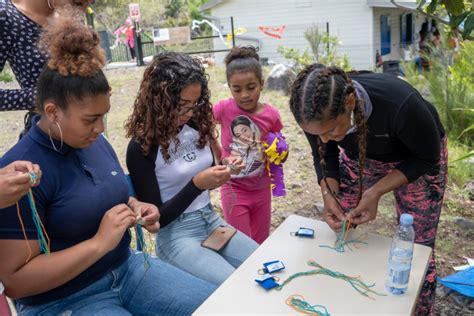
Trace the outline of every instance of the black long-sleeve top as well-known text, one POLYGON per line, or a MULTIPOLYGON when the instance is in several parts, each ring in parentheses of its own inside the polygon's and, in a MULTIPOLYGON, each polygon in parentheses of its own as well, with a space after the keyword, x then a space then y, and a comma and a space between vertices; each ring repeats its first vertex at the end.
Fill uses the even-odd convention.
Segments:
MULTIPOLYGON (((396 168, 406 176, 410 183, 422 175, 436 172, 434 168, 440 158, 440 141, 445 132, 434 106, 424 99, 417 90, 403 80, 388 74, 360 74, 351 78, 360 83, 367 93, 373 106, 373 110, 368 119, 368 127, 366 157, 383 162, 395 162, 400 161, 396 168)), ((341 142, 329 141, 326 145, 325 157, 326 165, 325 173, 327 177, 339 180, 339 147, 343 148, 348 156, 352 159, 358 159, 358 152, 357 133, 350 133, 341 142)), ((314 164, 317 173, 318 183, 322 180, 322 172, 317 142, 318 136, 305 133, 312 149, 314 164)))
MULTIPOLYGON (((164 202, 156 172, 158 157, 160 154, 158 145, 151 147, 148 155, 144 155, 138 142, 133 138, 129 143, 127 150, 126 161, 132 183, 138 200, 156 205, 159 209, 160 215, 159 221, 162 228, 180 216, 204 191, 198 188, 194 183, 192 178, 188 180, 180 180, 180 173, 171 171, 169 177, 174 176, 179 183, 180 188, 176 194, 164 202)), ((200 157, 199 152, 192 146, 185 145, 181 139, 181 147, 184 151, 176 155, 183 164, 186 164, 186 155, 191 153, 191 157, 200 157)), ((215 164, 213 156, 203 168, 208 168, 215 164)), ((201 171, 201 169, 194 169, 194 176, 201 171)), ((195 130, 192 122, 188 127, 195 130)))

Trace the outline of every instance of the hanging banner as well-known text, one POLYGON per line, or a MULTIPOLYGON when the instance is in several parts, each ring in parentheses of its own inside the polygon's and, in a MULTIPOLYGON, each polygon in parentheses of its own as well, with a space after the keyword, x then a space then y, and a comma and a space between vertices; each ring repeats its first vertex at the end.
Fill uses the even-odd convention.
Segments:
POLYGON ((269 36, 279 39, 281 39, 281 36, 284 31, 286 27, 286 25, 282 25, 278 27, 274 27, 260 26, 258 27, 260 31, 269 36))
POLYGON ((201 20, 194 20, 193 19, 191 28, 193 29, 198 28, 202 24, 206 24, 212 28, 218 35, 222 43, 226 44, 223 35, 221 31, 216 25, 209 21, 205 19, 201 20))

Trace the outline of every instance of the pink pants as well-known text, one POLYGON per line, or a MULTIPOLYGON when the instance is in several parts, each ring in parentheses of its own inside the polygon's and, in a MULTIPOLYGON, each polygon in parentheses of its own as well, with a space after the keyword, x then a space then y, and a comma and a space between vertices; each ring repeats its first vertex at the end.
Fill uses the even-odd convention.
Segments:
POLYGON ((269 236, 271 220, 271 191, 270 187, 254 191, 246 190, 227 183, 220 188, 221 196, 221 203, 224 213, 224 217, 227 223, 228 223, 251 238, 255 241, 260 244, 269 236))
POLYGON ((11 311, 10 310, 9 305, 4 294, 1 294, 0 297, 0 315, 5 316, 9 316, 11 315, 11 311))

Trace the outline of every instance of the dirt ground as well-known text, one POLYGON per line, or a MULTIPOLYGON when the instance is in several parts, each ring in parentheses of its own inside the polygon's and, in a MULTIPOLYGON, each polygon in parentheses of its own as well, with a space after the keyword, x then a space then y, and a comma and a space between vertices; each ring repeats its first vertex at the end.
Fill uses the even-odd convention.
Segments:
MULTIPOLYGON (((313 166, 309 146, 301 130, 297 127, 287 106, 288 98, 276 92, 264 92, 263 100, 270 102, 278 108, 285 126, 284 133, 291 147, 289 157, 284 167, 287 197, 274 199, 273 203, 272 228, 277 227, 289 214, 296 214, 321 220, 322 201, 313 166)), ((454 273, 453 266, 465 264, 463 256, 474 257, 474 231, 457 225, 453 219, 463 217, 473 221, 474 204, 458 193, 450 189, 446 193, 445 203, 438 230, 437 242, 435 254, 438 265, 439 276, 444 276, 454 273)), ((143 68, 129 68, 105 71, 113 88, 112 100, 112 108, 107 118, 107 134, 125 169, 125 152, 128 141, 124 137, 123 122, 128 116, 141 79, 143 68)), ((0 117, 0 156, 17 141, 17 137, 23 126, 24 110, 14 112, 1 112, 0 117)), ((389 194, 381 203, 376 220, 364 225, 362 229, 371 232, 391 237, 396 223, 393 199, 389 194)), ((474 314, 474 307, 472 301, 464 302, 439 289, 437 297, 436 314, 445 315, 474 314)), ((210 77, 210 89, 212 93, 212 100, 216 101, 229 96, 222 68, 209 69, 210 77)), ((217 191, 212 194, 214 205, 220 205, 219 197, 217 191)), ((16 83, 4 84, 0 83, 0 88, 11 88, 16 87, 16 83)))

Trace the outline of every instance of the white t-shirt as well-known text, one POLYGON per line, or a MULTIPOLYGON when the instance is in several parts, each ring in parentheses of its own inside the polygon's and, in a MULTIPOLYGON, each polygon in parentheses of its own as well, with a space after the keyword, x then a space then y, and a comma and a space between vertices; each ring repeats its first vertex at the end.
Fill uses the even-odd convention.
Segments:
MULTIPOLYGON (((174 196, 197 174, 201 171, 208 168, 212 164, 213 160, 212 152, 208 144, 202 149, 197 148, 196 144, 199 138, 199 132, 185 124, 178 135, 180 142, 177 149, 174 142, 171 142, 168 151, 170 155, 168 162, 165 162, 160 148, 158 148, 157 157, 155 163, 155 173, 160 190, 161 198, 164 203, 169 200, 174 196)), ((210 195, 208 189, 199 195, 186 209, 184 213, 195 211, 204 207, 210 203, 210 195)))

